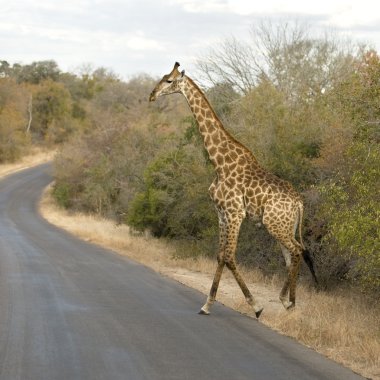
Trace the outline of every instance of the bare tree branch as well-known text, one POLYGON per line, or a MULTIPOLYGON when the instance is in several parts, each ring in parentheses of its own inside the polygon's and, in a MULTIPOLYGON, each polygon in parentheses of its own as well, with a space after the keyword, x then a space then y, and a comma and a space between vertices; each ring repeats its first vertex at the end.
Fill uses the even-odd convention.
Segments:
POLYGON ((217 47, 210 49, 207 55, 198 59, 198 65, 201 80, 212 86, 223 83, 228 84, 241 94, 246 94, 264 78, 271 81, 275 86, 283 92, 290 101, 302 98, 306 100, 313 98, 316 94, 320 94, 333 87, 349 74, 352 70, 352 62, 359 51, 337 40, 330 34, 323 37, 311 37, 308 26, 297 23, 278 23, 264 22, 251 28, 251 41, 240 41, 233 37, 228 38, 217 47))
POLYGON ((28 111, 29 117, 28 124, 26 129, 26 133, 29 133, 30 131, 32 120, 32 104, 33 98, 31 93, 29 100, 28 107, 28 111))

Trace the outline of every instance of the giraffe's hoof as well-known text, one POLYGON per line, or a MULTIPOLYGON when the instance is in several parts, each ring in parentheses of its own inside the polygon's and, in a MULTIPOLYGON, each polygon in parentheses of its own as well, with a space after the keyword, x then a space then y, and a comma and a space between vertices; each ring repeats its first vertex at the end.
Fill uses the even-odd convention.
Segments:
POLYGON ((295 305, 293 303, 281 298, 280 299, 285 309, 288 310, 292 309, 295 305))
POLYGON ((263 307, 257 311, 255 311, 256 318, 259 319, 260 316, 264 308, 263 307))
POLYGON ((295 308, 295 303, 291 302, 289 302, 289 304, 286 308, 287 310, 291 310, 295 308))
POLYGON ((203 308, 202 307, 198 314, 203 315, 209 315, 210 313, 211 312, 207 311, 203 308))
POLYGON ((291 302, 286 302, 284 303, 283 303, 286 310, 291 310, 295 308, 295 303, 291 302))

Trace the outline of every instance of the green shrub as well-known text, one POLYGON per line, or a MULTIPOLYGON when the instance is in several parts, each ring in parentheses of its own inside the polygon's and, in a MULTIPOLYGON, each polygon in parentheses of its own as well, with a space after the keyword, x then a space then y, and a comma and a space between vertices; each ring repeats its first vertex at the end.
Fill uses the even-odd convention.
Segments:
POLYGON ((128 222, 135 228, 140 230, 149 229, 156 236, 164 236, 179 239, 200 239, 215 221, 215 213, 208 195, 207 189, 212 179, 212 170, 206 163, 201 149, 192 145, 186 145, 161 156, 148 165, 144 175, 145 189, 135 195, 128 213, 128 222))
POLYGON ((380 165, 380 150, 377 142, 355 141, 347 153, 346 158, 347 162, 343 172, 333 181, 320 186, 323 202, 321 206, 321 217, 325 217, 328 221, 328 233, 324 238, 326 246, 330 245, 336 249, 336 253, 346 259, 350 264, 346 275, 350 280, 358 282, 364 287, 375 289, 380 289, 380 165))
POLYGON ((60 183, 59 185, 55 185, 53 189, 53 195, 57 202, 61 207, 68 208, 71 206, 70 197, 70 191, 71 189, 68 183, 60 183))

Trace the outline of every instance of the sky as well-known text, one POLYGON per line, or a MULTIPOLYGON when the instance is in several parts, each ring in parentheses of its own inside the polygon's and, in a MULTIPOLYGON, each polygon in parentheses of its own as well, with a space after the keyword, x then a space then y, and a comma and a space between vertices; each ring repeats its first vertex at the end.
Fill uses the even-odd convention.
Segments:
POLYGON ((380 52, 380 2, 373 0, 320 0, 312 2, 304 0, 135 0, 0 0, 0 59, 13 63, 29 64, 34 61, 54 60, 63 71, 78 72, 80 68, 90 64, 93 68, 104 67, 127 79, 142 72, 154 76, 161 76, 170 71, 175 61, 179 61, 182 67, 194 71, 198 59, 223 40, 232 36, 242 40, 249 39, 251 27, 263 21, 296 20, 300 23, 305 23, 316 33, 326 30, 331 30, 340 37, 369 44, 380 52))

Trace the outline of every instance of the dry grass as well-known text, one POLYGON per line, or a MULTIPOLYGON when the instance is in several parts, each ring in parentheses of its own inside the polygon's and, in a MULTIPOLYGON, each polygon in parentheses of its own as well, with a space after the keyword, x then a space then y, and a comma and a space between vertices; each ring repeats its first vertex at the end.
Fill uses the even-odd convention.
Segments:
POLYGON ((380 379, 380 322, 378 305, 372 308, 361 300, 349 295, 328 294, 324 292, 317 293, 300 287, 299 298, 304 301, 297 309, 289 313, 270 314, 265 316, 267 324, 273 328, 294 338, 322 353, 330 358, 347 366, 367 377, 375 379, 380 379))
POLYGON ((39 148, 33 148, 28 155, 23 157, 18 161, 14 163, 4 164, 0 165, 0 178, 17 171, 25 169, 48 161, 52 159, 57 151, 50 150, 46 150, 39 148))
MULTIPOLYGON (((254 295, 264 304, 265 310, 260 320, 281 333, 292 337, 332 359, 369 378, 380 379, 380 327, 379 304, 371 309, 358 298, 336 294, 319 293, 299 285, 297 310, 286 312, 278 300, 280 285, 277 278, 266 279, 259 271, 251 271, 241 268, 242 273, 254 295)), ((110 248, 204 293, 208 293, 216 266, 215 262, 207 258, 189 259, 175 259, 174 248, 163 242, 146 236, 133 236, 126 225, 116 226, 113 222, 93 216, 69 213, 57 207, 47 190, 41 204, 42 214, 51 222, 87 240, 110 248)), ((231 275, 226 271, 223 276, 218 294, 219 301, 245 314, 252 315, 231 275)))

